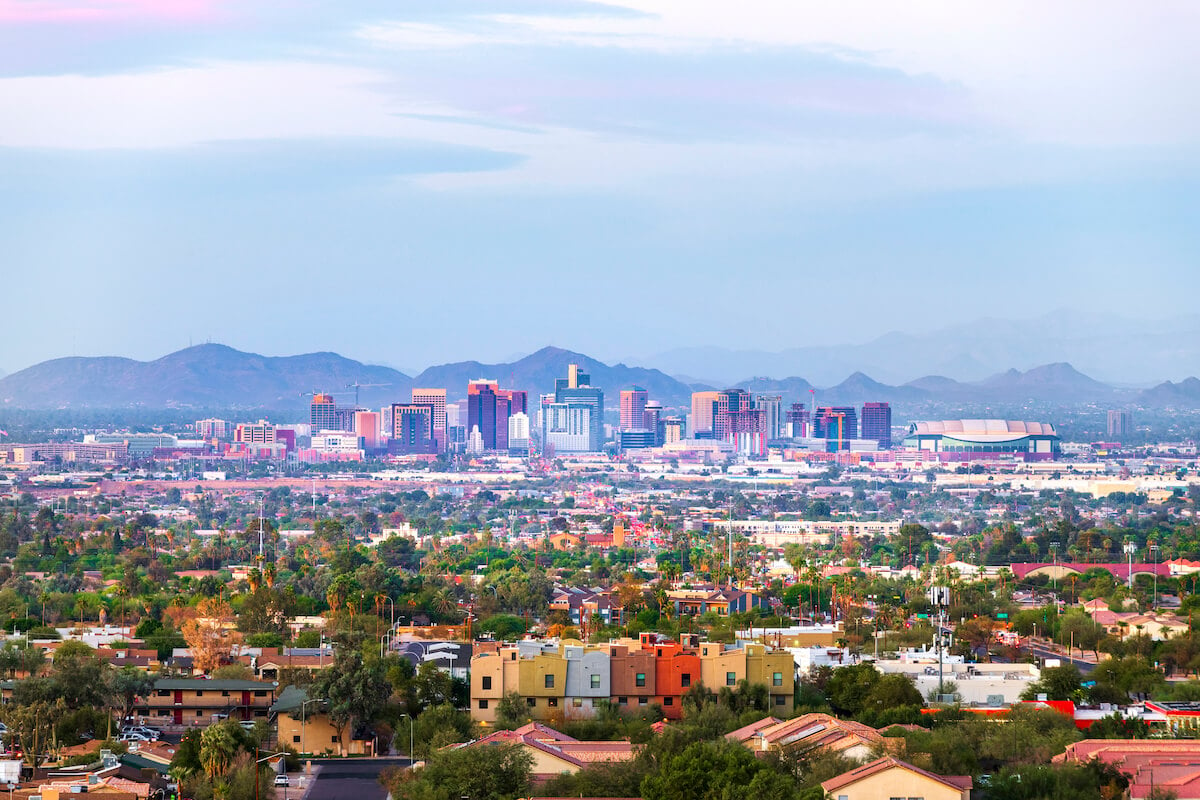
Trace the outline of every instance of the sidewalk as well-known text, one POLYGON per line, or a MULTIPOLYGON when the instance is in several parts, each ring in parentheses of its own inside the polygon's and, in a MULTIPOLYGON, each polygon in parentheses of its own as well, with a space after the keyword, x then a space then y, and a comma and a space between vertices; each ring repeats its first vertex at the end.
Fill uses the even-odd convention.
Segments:
MULTIPOLYGON (((284 794, 285 800, 307 800, 312 788, 315 784, 319 773, 321 769, 321 765, 317 764, 311 764, 311 771, 306 773, 302 765, 301 771, 295 774, 296 787, 288 787, 284 794), (300 794, 296 795, 291 792, 295 788, 301 788, 304 790, 300 794)), ((302 760, 302 764, 307 764, 310 762, 302 760)))

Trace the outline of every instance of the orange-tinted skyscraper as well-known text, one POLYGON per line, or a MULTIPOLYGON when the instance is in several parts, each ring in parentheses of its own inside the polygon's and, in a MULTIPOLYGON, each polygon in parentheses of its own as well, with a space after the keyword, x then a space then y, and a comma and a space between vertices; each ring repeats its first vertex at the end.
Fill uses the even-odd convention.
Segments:
POLYGON ((648 394, 646 390, 638 385, 628 389, 622 390, 620 394, 620 430, 639 430, 646 428, 645 411, 648 399, 648 394))
POLYGON ((720 393, 716 391, 693 392, 691 408, 692 413, 691 426, 693 438, 699 438, 712 437, 714 428, 715 405, 720 393))

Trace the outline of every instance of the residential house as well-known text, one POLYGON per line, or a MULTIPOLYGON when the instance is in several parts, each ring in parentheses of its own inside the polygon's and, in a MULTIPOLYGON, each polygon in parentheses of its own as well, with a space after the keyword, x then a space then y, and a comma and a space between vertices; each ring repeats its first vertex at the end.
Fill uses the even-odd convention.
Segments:
POLYGON ((1127 796, 1132 800, 1145 800, 1157 791, 1156 796, 1171 796, 1181 800, 1200 800, 1200 741, 1192 739, 1146 739, 1134 740, 1107 739, 1103 740, 1085 740, 1067 745, 1066 750, 1052 759, 1052 763, 1086 764, 1094 758, 1112 765, 1131 777, 1127 796))
POLYGON ((376 740, 373 732, 367 730, 353 731, 346 727, 340 731, 333 725, 325 708, 326 700, 318 698, 310 700, 305 689, 288 685, 268 709, 276 721, 277 741, 280 746, 288 746, 300 753, 369 756, 375 755, 376 740))
POLYGON ((572 774, 592 764, 603 763, 618 763, 632 760, 635 755, 635 748, 628 740, 606 741, 579 741, 539 723, 530 723, 512 731, 498 731, 475 741, 449 746, 453 749, 461 749, 492 746, 502 744, 515 745, 527 751, 533 759, 532 775, 535 782, 541 782, 562 774, 572 774))
POLYGON ((872 757, 880 750, 902 748, 904 739, 886 738, 874 728, 849 720, 842 720, 828 714, 814 712, 792 719, 768 717, 727 734, 726 739, 739 742, 755 752, 786 752, 820 749, 851 759, 862 760, 872 757))
POLYGON ((827 797, 837 800, 895 800, 899 798, 930 800, 970 800, 973 779, 969 776, 942 776, 921 769, 890 756, 885 756, 821 783, 827 797))

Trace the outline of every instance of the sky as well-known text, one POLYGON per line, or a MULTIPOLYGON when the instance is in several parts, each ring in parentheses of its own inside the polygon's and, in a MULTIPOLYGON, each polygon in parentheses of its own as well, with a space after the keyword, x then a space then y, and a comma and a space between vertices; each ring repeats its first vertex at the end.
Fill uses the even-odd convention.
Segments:
POLYGON ((146 360, 206 340, 272 356, 321 350, 409 369, 455 360, 498 361, 554 343, 606 360, 645 360, 676 348, 712 345, 770 350, 865 340, 889 331, 923 332, 982 317, 1030 318, 1060 309, 1115 312, 1142 318, 1191 312, 1200 286, 1200 116, 1196 2, 1044 2, 717 0, 390 0, 0 0, 0 370, 68 355, 122 355, 146 360))

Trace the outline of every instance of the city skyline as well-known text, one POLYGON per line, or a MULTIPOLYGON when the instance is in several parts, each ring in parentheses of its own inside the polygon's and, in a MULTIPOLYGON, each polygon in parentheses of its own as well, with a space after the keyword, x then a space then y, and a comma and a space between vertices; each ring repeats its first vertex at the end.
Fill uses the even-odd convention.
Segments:
POLYGON ((468 357, 495 361, 553 342, 612 361, 698 346, 789 348, 924 331, 992 316, 1023 319, 1062 309, 1152 318, 1186 313, 1197 287, 1197 240, 1186 210, 1194 205, 1200 113, 1185 102, 1199 70, 1190 39, 1200 10, 1182 2, 1141 9, 1074 3, 978 9, 936 2, 914 6, 748 3, 731 16, 723 5, 625 0, 612 4, 524 2, 386 5, 317 3, 285 10, 266 3, 63 1, 37 4, 0 2, 0 167, 6 175, 0 231, 11 330, 39 332, 0 340, 0 368, 11 372, 45 359, 73 354, 151 357, 194 341, 217 340, 266 354, 326 350, 409 369, 468 357), (467 308, 523 311, 499 338, 474 323, 447 325, 467 308), (848 304, 822 303, 824 281, 832 274, 854 276, 848 304), (696 314, 747 323, 697 337, 696 314))

